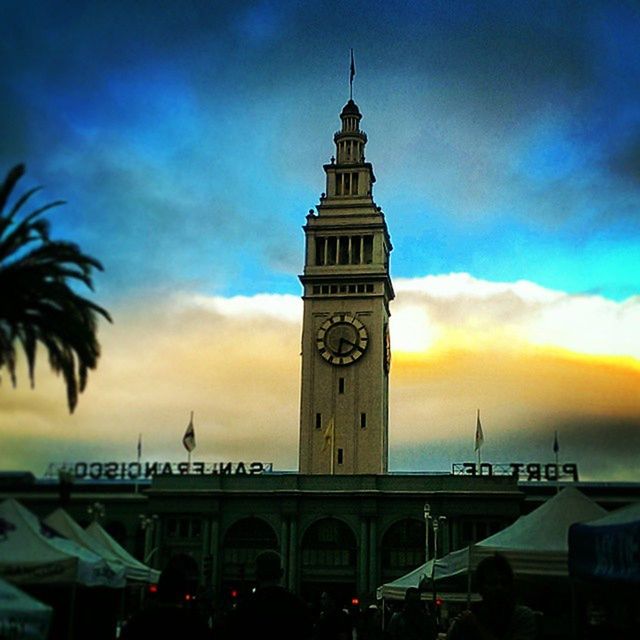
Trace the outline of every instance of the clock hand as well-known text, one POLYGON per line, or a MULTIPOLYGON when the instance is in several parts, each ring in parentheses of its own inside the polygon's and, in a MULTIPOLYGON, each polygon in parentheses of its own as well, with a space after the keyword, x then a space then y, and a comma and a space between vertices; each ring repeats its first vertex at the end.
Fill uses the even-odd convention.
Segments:
POLYGON ((343 337, 342 336, 339 340, 338 347, 338 353, 341 355, 346 355, 350 351, 356 348, 356 344, 353 342, 343 337), (342 345, 343 343, 347 345, 347 348, 344 352, 342 349, 342 345), (348 348, 351 347, 351 349, 348 348))

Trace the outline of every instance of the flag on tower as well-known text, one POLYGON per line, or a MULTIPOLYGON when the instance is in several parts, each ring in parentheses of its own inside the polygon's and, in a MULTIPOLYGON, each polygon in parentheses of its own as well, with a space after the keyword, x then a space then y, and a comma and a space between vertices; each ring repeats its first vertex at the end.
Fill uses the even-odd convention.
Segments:
POLYGON ((350 82, 353 82, 353 80, 355 76, 356 71, 355 70, 355 65, 354 58, 353 49, 351 49, 351 53, 350 72, 350 82))
POLYGON ((553 449, 554 453, 558 454, 559 450, 558 434, 556 430, 554 436, 553 449))
POLYGON ((335 430, 334 418, 332 417, 330 420, 324 433, 324 444, 322 449, 323 453, 331 443, 332 444, 334 438, 335 430))
POLYGON ((191 412, 191 417, 182 440, 184 446, 186 450, 190 453, 194 450, 196 446, 195 437, 195 432, 193 422, 193 412, 191 412))
POLYGON ((483 445, 484 439, 479 412, 478 408, 477 417, 477 422, 475 436, 475 445, 474 450, 479 452, 480 447, 483 445))

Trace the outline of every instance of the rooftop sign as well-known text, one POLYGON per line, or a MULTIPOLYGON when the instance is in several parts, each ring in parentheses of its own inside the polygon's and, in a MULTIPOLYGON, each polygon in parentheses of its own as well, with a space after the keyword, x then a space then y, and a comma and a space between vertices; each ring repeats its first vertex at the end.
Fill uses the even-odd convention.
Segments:
POLYGON ((128 480, 149 479, 156 476, 189 475, 259 475, 273 471, 273 463, 257 462, 169 462, 118 462, 114 461, 102 462, 80 462, 70 463, 49 463, 44 477, 57 477, 65 472, 75 479, 108 480, 128 480))
POLYGON ((453 463, 452 468, 453 475, 492 476, 514 476, 523 481, 578 481, 578 470, 577 463, 480 463, 480 464, 468 462, 464 463, 453 463))

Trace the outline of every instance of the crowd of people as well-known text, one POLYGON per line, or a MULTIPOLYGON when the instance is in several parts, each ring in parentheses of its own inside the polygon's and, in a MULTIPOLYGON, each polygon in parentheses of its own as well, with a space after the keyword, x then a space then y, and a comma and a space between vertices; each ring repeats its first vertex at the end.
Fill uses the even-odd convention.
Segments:
POLYGON ((536 640, 536 621, 531 609, 516 604, 514 596, 514 577, 509 563, 503 556, 497 555, 485 559, 478 565, 475 577, 477 590, 483 599, 455 618, 447 630, 438 631, 438 623, 422 600, 419 588, 408 588, 401 607, 383 620, 382 610, 374 603, 357 615, 347 609, 342 609, 329 592, 322 592, 316 613, 298 596, 280 585, 283 573, 279 554, 274 551, 264 551, 256 559, 256 588, 227 611, 214 614, 202 610, 196 597, 198 582, 198 566, 191 556, 175 556, 162 573, 155 597, 125 623, 120 634, 120 640, 165 639, 187 636, 191 640, 237 640, 245 638, 259 638, 267 640, 435 640, 440 637, 450 640, 536 640))

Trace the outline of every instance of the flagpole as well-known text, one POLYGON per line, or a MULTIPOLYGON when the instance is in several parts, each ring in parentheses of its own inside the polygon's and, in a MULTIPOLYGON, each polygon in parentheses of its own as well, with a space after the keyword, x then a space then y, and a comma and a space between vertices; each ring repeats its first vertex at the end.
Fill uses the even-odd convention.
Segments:
POLYGON ((555 429, 554 444, 554 451, 556 470, 556 493, 559 493, 560 489, 559 482, 559 452, 558 433, 555 429))
POLYGON ((140 464, 141 460, 141 433, 139 433, 138 443, 137 448, 137 453, 138 473, 135 480, 134 488, 134 492, 138 494, 139 488, 139 480, 141 473, 141 468, 140 464))
POLYGON ((330 467, 331 471, 331 475, 334 475, 335 463, 335 435, 336 431, 335 422, 334 418, 333 426, 331 442, 331 465, 330 467))
MULTIPOLYGON (((188 453, 188 468, 187 473, 190 474, 191 470, 191 451, 189 448, 188 453)), ((193 425, 193 421, 194 413, 195 412, 191 411, 190 420, 190 425, 193 425)))
MULTIPOLYGON (((481 461, 481 444, 477 446, 478 464, 478 472, 480 475, 481 469, 480 471, 481 461)), ((478 428, 477 425, 480 424, 479 409, 477 409, 477 422, 476 429, 478 428)))

